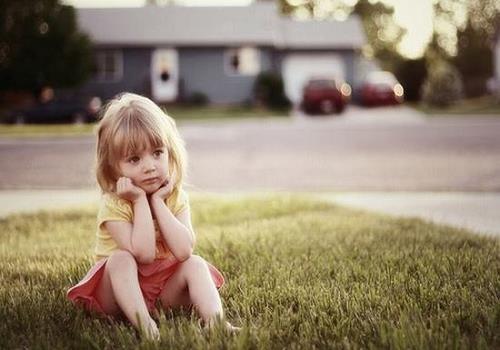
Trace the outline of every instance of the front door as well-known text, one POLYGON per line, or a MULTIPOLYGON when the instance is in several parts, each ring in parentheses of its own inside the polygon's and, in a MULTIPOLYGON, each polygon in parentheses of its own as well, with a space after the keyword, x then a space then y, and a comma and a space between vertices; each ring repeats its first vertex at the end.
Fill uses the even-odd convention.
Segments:
POLYGON ((179 79, 178 68, 178 52, 174 49, 157 49, 152 52, 151 73, 152 95, 154 101, 158 103, 171 102, 177 98, 178 92, 178 83, 179 79))

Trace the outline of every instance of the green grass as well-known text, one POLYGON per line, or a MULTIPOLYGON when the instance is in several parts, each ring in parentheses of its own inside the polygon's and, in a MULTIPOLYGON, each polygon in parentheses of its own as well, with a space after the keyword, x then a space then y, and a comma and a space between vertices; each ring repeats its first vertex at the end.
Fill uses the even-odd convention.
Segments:
POLYGON ((431 116, 436 115, 464 116, 468 115, 472 116, 491 115, 500 117, 500 102, 492 96, 484 96, 482 97, 463 100, 456 103, 451 106, 444 108, 431 107, 421 104, 408 104, 412 107, 431 116))
POLYGON ((223 119, 258 118, 281 117, 287 117, 289 113, 288 109, 276 110, 272 110, 261 108, 255 108, 240 106, 217 106, 195 107, 174 105, 170 106, 165 106, 165 109, 169 115, 173 117, 178 121, 208 120, 213 119, 218 120, 223 119))
POLYGON ((235 200, 194 196, 192 204, 194 222, 198 238, 196 252, 218 267, 225 275, 227 283, 221 290, 228 318, 244 330, 237 336, 226 336, 219 332, 204 334, 197 330, 194 314, 168 312, 160 318, 161 344, 142 343, 129 324, 97 319, 74 307, 65 299, 65 291, 82 277, 90 266, 96 211, 94 207, 64 212, 43 212, 32 215, 15 215, 0 221, 0 349, 38 348, 45 349, 136 349, 233 349, 310 349, 314 348, 481 349, 500 347, 500 246, 499 240, 473 235, 465 231, 426 223, 416 219, 396 219, 349 210, 303 197, 281 194, 235 200))
POLYGON ((85 124, 81 125, 69 124, 40 124, 12 125, 0 124, 0 137, 36 137, 59 136, 70 136, 89 135, 93 133, 94 124, 85 124))
MULTIPOLYGON (((232 106, 223 107, 219 106, 193 107, 173 105, 165 108, 169 115, 173 117, 181 125, 187 122, 197 121, 232 120, 237 120, 247 118, 269 118, 278 117, 282 118, 288 116, 289 111, 285 110, 274 111, 265 109, 260 109, 236 106, 232 106)), ((69 124, 40 124, 12 125, 0 124, 0 137, 31 137, 91 135, 94 129, 95 123, 81 125, 69 124)))

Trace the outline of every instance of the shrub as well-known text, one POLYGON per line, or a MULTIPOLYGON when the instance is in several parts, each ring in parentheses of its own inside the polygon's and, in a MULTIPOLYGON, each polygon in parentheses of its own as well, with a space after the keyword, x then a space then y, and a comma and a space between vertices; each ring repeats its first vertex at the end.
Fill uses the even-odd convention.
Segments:
POLYGON ((207 95, 201 92, 193 92, 189 97, 187 100, 187 103, 191 105, 198 106, 204 106, 208 104, 209 103, 209 99, 207 95))
POLYGON ((262 105, 272 109, 277 109, 289 107, 291 105, 289 100, 285 95, 283 81, 280 75, 272 72, 265 72, 258 75, 255 82, 254 89, 254 97, 255 101, 258 105, 262 105))
POLYGON ((450 105, 463 97, 463 85, 462 78, 458 70, 450 64, 446 62, 440 62, 429 68, 428 75, 422 87, 422 97, 425 104, 440 107, 445 107, 450 105))

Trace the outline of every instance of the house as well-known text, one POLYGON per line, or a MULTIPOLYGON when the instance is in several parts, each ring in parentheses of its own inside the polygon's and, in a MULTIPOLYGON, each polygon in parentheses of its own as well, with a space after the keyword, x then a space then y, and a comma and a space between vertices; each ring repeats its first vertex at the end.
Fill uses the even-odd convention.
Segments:
POLYGON ((489 88, 490 92, 494 94, 499 102, 500 100, 500 23, 498 23, 495 32, 493 48, 493 77, 489 81, 489 88))
POLYGON ((178 100, 199 93, 206 95, 212 104, 235 104, 251 100, 253 85, 258 74, 265 71, 273 71, 282 74, 287 95, 294 103, 299 101, 303 84, 310 75, 331 75, 352 83, 358 77, 357 67, 360 61, 360 50, 366 41, 360 20, 355 15, 343 22, 333 21, 297 21, 281 16, 275 2, 258 2, 248 6, 230 7, 189 7, 172 5, 163 7, 149 5, 139 8, 77 9, 79 27, 89 34, 95 45, 96 69, 95 76, 82 87, 83 92, 108 98, 122 91, 131 91, 149 96, 158 103, 178 100))

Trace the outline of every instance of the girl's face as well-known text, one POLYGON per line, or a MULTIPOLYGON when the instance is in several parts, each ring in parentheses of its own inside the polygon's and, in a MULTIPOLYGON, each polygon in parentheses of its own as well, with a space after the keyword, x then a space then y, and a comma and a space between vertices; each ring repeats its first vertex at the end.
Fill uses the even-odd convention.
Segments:
POLYGON ((169 176, 169 171, 168 152, 167 147, 161 147, 155 148, 150 145, 145 149, 135 153, 126 155, 119 160, 118 166, 121 176, 130 178, 135 186, 137 186, 144 190, 147 194, 151 194, 155 192, 170 179, 169 176))

